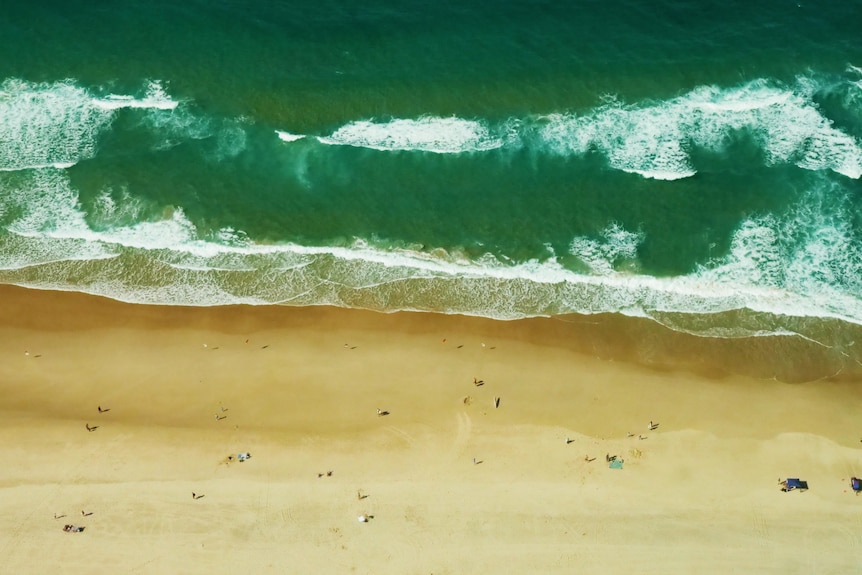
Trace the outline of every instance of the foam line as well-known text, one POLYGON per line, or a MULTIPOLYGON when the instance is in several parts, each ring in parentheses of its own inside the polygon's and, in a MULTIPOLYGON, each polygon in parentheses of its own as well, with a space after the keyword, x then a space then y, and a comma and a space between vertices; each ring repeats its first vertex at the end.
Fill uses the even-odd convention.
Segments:
POLYGON ((502 147, 505 143, 502 139, 492 136, 486 126, 479 122, 457 118, 424 117, 417 120, 409 119, 396 119, 383 123, 367 121, 358 121, 343 126, 327 137, 317 137, 320 142, 331 145, 344 145, 382 150, 420 151, 444 154, 485 151, 502 147))
POLYGON ((95 98, 92 102, 97 106, 106 110, 116 110, 126 108, 167 110, 174 110, 179 103, 171 99, 166 93, 160 82, 150 82, 147 87, 145 96, 142 98, 137 98, 127 95, 121 95, 111 94, 103 98, 95 98))
POLYGON ((78 162, 54 162, 56 163, 26 166, 4 167, 0 168, 0 171, 8 171, 31 170, 38 170, 50 168, 53 169, 67 169, 75 165, 78 162))
MULTIPOLYGON (((635 257, 642 236, 612 224, 597 239, 573 241, 573 253, 588 262, 594 273, 582 275, 563 268, 555 257, 511 265, 489 255, 477 260, 439 250, 432 254, 407 248, 377 247, 361 239, 346 247, 286 245, 257 245, 226 229, 223 236, 236 238, 237 246, 198 240, 193 226, 179 210, 168 220, 95 232, 74 225, 38 232, 37 218, 31 217, 28 241, 96 251, 101 259, 110 254, 137 253, 181 273, 182 285, 166 285, 156 290, 123 282, 100 294, 132 302, 144 289, 147 303, 213 305, 255 301, 261 303, 291 300, 300 305, 325 304, 376 308, 364 300, 391 302, 378 310, 421 309, 510 319, 534 315, 611 312, 650 317, 656 313, 714 313, 743 308, 795 317, 833 317, 862 324, 862 309, 858 298, 836 292, 837 287, 814 282, 810 273, 800 279, 777 276, 768 256, 775 241, 766 229, 781 222, 755 222, 741 227, 734 242, 733 256, 710 269, 677 278, 660 278, 616 270, 620 263, 635 257), (234 293, 222 287, 197 293, 194 287, 223 273, 242 273, 255 289, 234 293), (437 308, 442 302, 427 298, 429 288, 449 302, 449 308, 437 308), (261 266, 271 271, 259 277, 261 266), (408 294, 415 288, 418 300, 408 294)), ((80 289, 89 291, 102 280, 93 279, 80 289)), ((835 262, 829 260, 813 271, 815 276, 835 262)), ((44 215, 54 223, 61 213, 51 212, 44 215)), ((1 267, 10 268, 7 255, 1 267)), ((796 273, 806 273, 800 265, 796 273)), ((804 249, 797 256, 807 257, 804 249)), ((18 261, 23 266, 33 262, 18 261)))
MULTIPOLYGON (((114 262, 130 254, 185 275, 175 281, 196 281, 221 273, 242 273, 253 288, 241 297, 273 302, 303 296, 306 304, 370 305, 349 299, 361 294, 375 302, 403 301, 381 311, 428 306, 429 310, 485 315, 505 319, 537 314, 614 312, 647 316, 661 312, 714 313, 743 308, 788 316, 834 317, 862 324, 862 251, 855 241, 851 195, 841 203, 841 189, 826 178, 786 214, 747 219, 733 234, 729 255, 687 275, 661 279, 638 272, 637 253, 645 235, 611 223, 595 237, 574 237, 568 256, 578 257, 590 273, 577 273, 565 267, 550 249, 546 258, 516 263, 489 254, 475 260, 458 251, 425 251, 409 246, 379 245, 361 238, 346 246, 264 245, 255 243, 240 231, 225 228, 213 239, 204 239, 179 207, 166 220, 125 225, 112 224, 113 217, 126 221, 137 209, 129 198, 116 199, 104 194, 96 202, 99 231, 91 228, 65 171, 46 169, 31 172, 19 189, 0 196, 0 212, 21 214, 8 227, 0 257, 0 269, 13 270, 67 260, 114 262), (280 274, 280 281, 264 280, 266 274, 280 274), (441 293, 428 301, 428 293, 441 293)), ((199 305, 235 303, 231 298, 215 301, 198 299, 199 305)), ((118 292, 102 294, 123 299, 131 298, 118 292)), ((126 284, 118 291, 141 288, 126 284)), ((191 301, 162 301, 187 305, 191 301)))
POLYGON ((276 133, 279 139, 285 142, 291 142, 296 141, 302 139, 306 137, 305 135, 301 135, 289 133, 290 132, 275 130, 276 133))

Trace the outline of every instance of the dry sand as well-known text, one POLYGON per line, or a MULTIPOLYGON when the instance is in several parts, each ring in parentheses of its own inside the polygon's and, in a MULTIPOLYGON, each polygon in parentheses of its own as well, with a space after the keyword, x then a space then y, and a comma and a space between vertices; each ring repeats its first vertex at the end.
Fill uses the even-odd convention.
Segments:
POLYGON ((587 335, 556 319, 507 322, 407 313, 388 315, 324 308, 235 307, 194 309, 128 305, 85 295, 1 287, 0 296, 0 574, 310 573, 409 574, 652 573, 862 573, 862 500, 849 489, 849 476, 862 474, 862 386, 851 380, 793 384, 741 376, 649 369, 624 358, 590 353, 587 335), (791 475, 810 481, 809 492, 781 493, 776 480, 791 475), (609 469, 606 453, 624 459, 624 469, 609 469), (83 533, 63 533, 65 522, 87 527, 83 533), (246 463, 226 459, 242 451, 253 455, 246 463))

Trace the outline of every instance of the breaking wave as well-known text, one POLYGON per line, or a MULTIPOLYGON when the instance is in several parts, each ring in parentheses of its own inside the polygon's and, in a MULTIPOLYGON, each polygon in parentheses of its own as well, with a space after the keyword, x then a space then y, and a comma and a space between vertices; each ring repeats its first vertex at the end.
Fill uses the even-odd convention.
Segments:
MULTIPOLYGON (((831 318, 862 325, 862 261, 853 202, 840 186, 826 176, 787 212, 746 216, 733 233, 728 253, 680 276, 659 278, 644 272, 637 260, 645 232, 608 221, 598 234, 572 237, 566 254, 514 262, 501 253, 470 257, 453 247, 447 250, 357 237, 327 245, 305 245, 299 242, 262 243, 231 227, 204 233, 179 205, 154 217, 129 194, 105 182, 86 210, 70 178, 71 166, 97 155, 103 137, 122 114, 134 114, 135 122, 156 136, 156 148, 163 151, 190 140, 211 140, 211 158, 230 163, 251 145, 253 119, 214 120, 171 99, 160 83, 148 83, 139 95, 115 95, 65 82, 38 84, 8 80, 0 88, 0 282, 89 292, 129 302, 177 305, 272 304, 344 306, 384 311, 415 310, 465 314, 502 319, 610 312, 656 319, 681 330, 717 334, 717 326, 695 327, 678 316, 747 312, 789 318, 831 318)), ((735 88, 701 87, 672 100, 627 105, 612 99, 587 112, 551 114, 497 122, 439 117, 350 122, 324 137, 265 129, 264 141, 273 141, 273 133, 286 144, 305 138, 307 142, 278 149, 326 150, 329 145, 448 154, 518 150, 575 157, 597 152, 615 169, 666 180, 692 176, 698 168, 693 149, 724 150, 741 134, 756 144, 767 164, 792 164, 808 170, 838 173, 857 180, 862 174, 862 150, 855 136, 836 127, 816 103, 817 83, 801 80, 793 87, 760 80, 735 88)), ((786 324, 751 321, 729 325, 721 334, 786 333, 786 324)), ((856 80, 841 87, 858 92, 856 80)), ((255 152, 268 149, 254 141, 255 152)))
POLYGON ((383 123, 364 121, 353 122, 338 129, 329 136, 317 137, 320 142, 331 145, 345 145, 390 151, 401 150, 423 151, 444 154, 487 151, 502 147, 505 143, 504 139, 492 135, 487 127, 480 122, 456 118, 424 117, 416 120, 408 119, 396 119, 383 123))
POLYGON ((205 238, 179 207, 164 219, 127 225, 111 224, 111 218, 137 208, 116 206, 117 200, 102 199, 101 231, 89 225, 64 171, 46 169, 29 172, 20 187, 0 199, 0 214, 7 233, 0 237, 0 282, 75 290, 138 303, 185 305, 262 304, 329 305, 372 309, 380 311, 417 310, 476 315, 501 319, 610 312, 643 317, 661 317, 672 313, 709 314, 745 309, 782 316, 834 318, 862 325, 862 254, 852 232, 852 206, 832 189, 816 188, 786 214, 745 219, 733 235, 730 253, 686 275, 664 278, 646 275, 638 271, 637 252, 644 235, 611 222, 597 237, 573 237, 568 255, 582 262, 586 272, 573 269, 551 252, 546 259, 513 263, 489 254, 475 259, 458 252, 381 243, 359 238, 341 246, 311 246, 292 243, 259 245, 240 231, 227 228, 205 238))
MULTIPOLYGON (((814 102, 820 85, 809 78, 800 78, 794 87, 765 80, 756 80, 739 87, 701 86, 684 95, 666 101, 626 104, 610 96, 601 106, 581 113, 559 113, 508 120, 498 126, 482 121, 458 118, 425 117, 417 119, 394 119, 386 122, 356 121, 340 127, 330 135, 316 137, 321 143, 369 148, 384 151, 412 151, 457 154, 526 146, 540 152, 577 157, 596 151, 602 154, 612 168, 654 179, 673 180, 690 177, 698 172, 691 154, 696 148, 720 153, 738 137, 748 136, 761 148, 767 165, 792 164, 807 170, 830 170, 854 179, 862 177, 862 147, 857 139, 835 127, 814 102)), ((304 137, 279 131, 280 139, 291 141, 304 137)), ((858 89, 859 81, 846 81, 842 89, 858 89)))
POLYGON ((159 83, 153 81, 147 85, 142 97, 109 94, 98 96, 70 81, 47 83, 32 83, 12 79, 0 83, 0 171, 13 171, 50 167, 65 169, 96 154, 100 137, 112 123, 117 112, 125 108, 171 111, 178 103, 168 97, 159 83))

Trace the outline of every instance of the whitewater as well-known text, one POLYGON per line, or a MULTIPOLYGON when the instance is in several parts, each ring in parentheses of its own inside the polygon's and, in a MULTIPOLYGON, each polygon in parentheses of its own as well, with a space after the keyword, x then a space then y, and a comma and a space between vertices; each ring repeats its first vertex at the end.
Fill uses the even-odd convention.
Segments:
MULTIPOLYGON (((497 120, 426 115, 413 118, 357 119, 327 131, 299 133, 247 117, 212 117, 193 100, 172 97, 162 81, 147 80, 135 94, 114 94, 109 87, 85 87, 76 82, 32 83, 17 79, 6 80, 0 88, 0 186, 0 281, 32 287, 81 291, 136 303, 174 305, 282 304, 357 307, 386 312, 413 310, 474 315, 502 319, 573 314, 620 313, 670 323, 672 314, 709 315, 744 309, 771 317, 826 318, 862 324, 862 251, 854 213, 855 183, 862 174, 862 147, 852 123, 839 126, 823 113, 822 95, 840 93, 847 114, 860 118, 858 69, 850 68, 842 81, 801 75, 793 85, 761 79, 730 87, 703 86, 666 100, 625 103, 610 95, 590 109, 543 112, 497 120), (189 213, 201 213, 194 205, 157 204, 109 177, 98 182, 85 203, 76 185, 78 171, 106 157, 105 141, 126 135, 135 154, 170 154, 180 151, 228 166, 254 151, 270 153, 260 165, 272 168, 283 159, 288 178, 314 188, 308 157, 327 162, 375 162, 374 156, 328 156, 328 149, 352 148, 361 154, 388 154, 389 162, 420 162, 427 154, 467 159, 495 153, 504 163, 544 157, 574 162, 599 156, 602 169, 667 182, 697 178, 703 154, 731 154, 741 140, 753 148, 762 170, 780 166, 813 172, 800 196, 778 213, 760 213, 739 219, 726 243, 728 249, 691 265, 686 274, 651 274, 638 255, 650 237, 644 230, 607 219, 586 235, 572 233, 563 249, 549 241, 527 258, 492 247, 426 244, 410 238, 346 235, 322 242, 306 242, 287 231, 277 238, 261 238, 231 222, 201 227, 189 213)), ((787 331, 769 321, 721 332, 732 337, 787 331)))

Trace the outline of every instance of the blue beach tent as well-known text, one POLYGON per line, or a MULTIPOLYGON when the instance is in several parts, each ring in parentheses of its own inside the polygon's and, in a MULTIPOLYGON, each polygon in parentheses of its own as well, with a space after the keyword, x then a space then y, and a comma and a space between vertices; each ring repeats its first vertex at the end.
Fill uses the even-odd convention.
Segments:
POLYGON ((862 479, 857 478, 852 476, 851 481, 851 487, 854 492, 858 495, 861 490, 862 492, 862 479))
POLYGON ((796 489, 803 491, 808 489, 808 485, 807 481, 803 481, 797 478, 787 478, 782 484, 782 491, 789 492, 787 491, 798 490, 796 489))

